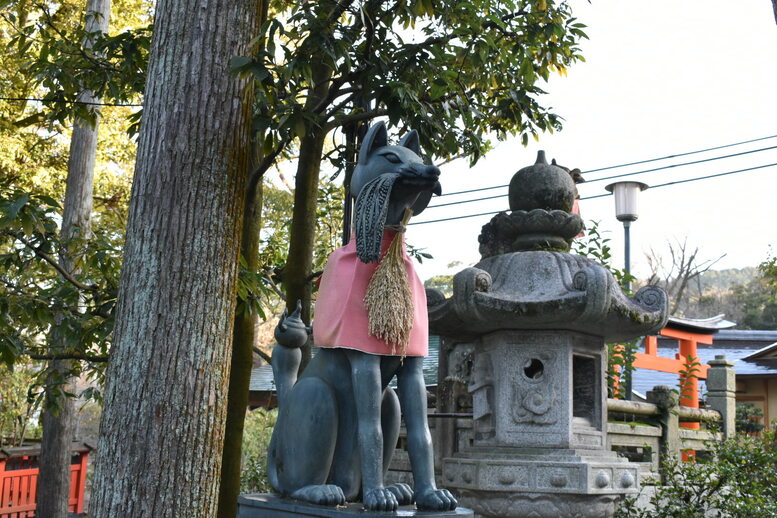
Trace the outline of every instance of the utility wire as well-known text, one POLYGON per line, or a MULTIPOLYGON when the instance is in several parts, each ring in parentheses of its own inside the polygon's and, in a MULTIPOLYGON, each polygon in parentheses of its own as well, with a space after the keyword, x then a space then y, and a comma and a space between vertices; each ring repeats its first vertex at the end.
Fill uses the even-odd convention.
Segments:
MULTIPOLYGON (((636 175, 684 166, 708 162, 750 154, 764 151, 777 149, 777 145, 753 150, 721 156, 669 165, 655 168, 605 177, 586 181, 585 183, 592 183, 607 180, 636 175)), ((500 195, 458 201, 432 205, 427 209, 432 209, 440 207, 475 202, 503 197, 509 195, 505 193, 500 195)), ((459 193, 449 193, 452 194, 460 194, 460 193, 508 187, 508 185, 499 186, 477 189, 470 191, 462 191, 459 193)))
POLYGON ((418 225, 448 221, 475 217, 489 215, 494 215, 505 211, 503 210, 499 210, 497 211, 487 212, 483 213, 467 215, 448 218, 444 218, 435 220, 431 220, 418 222, 412 222, 407 225, 418 225))
MULTIPOLYGON (((698 181, 756 170, 777 166, 777 162, 773 163, 725 172, 687 179, 663 183, 650 187, 650 190, 668 186, 698 181)), ((456 220, 497 214, 506 210, 498 210, 496 211, 486 212, 474 214, 416 222, 409 223, 409 225, 418 225, 456 220)), ((610 192, 581 198, 580 201, 612 196, 610 192)))
POLYGON ((451 202, 439 204, 436 204, 432 206, 427 207, 427 210, 436 208, 465 203, 468 203, 501 198, 509 195, 506 193, 492 196, 465 200, 455 202, 451 202))
POLYGON ((651 187, 653 189, 673 185, 708 179, 718 177, 765 168, 775 166, 777 166, 777 163, 767 164, 743 169, 710 175, 671 182, 668 182, 651 187))
POLYGON ((591 173, 634 165, 638 165, 668 159, 681 157, 730 147, 776 138, 777 135, 772 135, 770 136, 762 137, 724 145, 717 146, 704 149, 687 152, 656 158, 644 160, 617 165, 587 170, 586 174, 591 173))
MULTIPOLYGON (((588 174, 601 171, 614 169, 658 161, 701 153, 765 140, 777 138, 777 134, 763 137, 697 150, 660 157, 627 163, 592 169, 584 171, 583 174, 588 174)), ((507 187, 509 184, 495 186, 445 193, 441 196, 449 196, 463 194, 507 187)), ((603 179, 588 180, 587 183, 603 180, 603 179)), ((765 148, 751 152, 755 152, 767 149, 774 149, 772 148, 765 148)), ((647 171, 642 171, 628 174, 639 174, 647 171)), ((736 156, 735 154, 718 158, 725 158, 729 156, 736 156)), ((651 172, 662 168, 650 169, 651 172)), ((677 167, 675 166, 665 166, 664 168, 677 167)))
POLYGON ((634 172, 610 176, 587 181, 586 183, 590 183, 635 175, 678 167, 702 163, 739 156, 770 150, 777 149, 777 145, 753 150, 737 153, 704 159, 686 162, 650 169, 634 172))
POLYGON ((107 103, 103 102, 93 102, 73 100, 55 99, 35 98, 13 97, 0 97, 0 100, 11 101, 37 101, 45 103, 55 103, 78 104, 82 105, 105 106, 134 107, 142 107, 142 104, 107 103))

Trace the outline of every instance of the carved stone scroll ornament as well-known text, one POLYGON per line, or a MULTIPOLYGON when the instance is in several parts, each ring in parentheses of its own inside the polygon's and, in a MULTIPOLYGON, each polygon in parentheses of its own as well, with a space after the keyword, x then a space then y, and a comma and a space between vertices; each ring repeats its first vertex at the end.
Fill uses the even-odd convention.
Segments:
POLYGON ((540 425, 554 424, 558 418, 558 414, 550 411, 554 405, 558 404, 558 388, 552 377, 545 373, 545 369, 555 364, 555 354, 545 352, 526 355, 519 359, 519 371, 513 380, 513 393, 512 418, 515 423, 528 423, 540 425))

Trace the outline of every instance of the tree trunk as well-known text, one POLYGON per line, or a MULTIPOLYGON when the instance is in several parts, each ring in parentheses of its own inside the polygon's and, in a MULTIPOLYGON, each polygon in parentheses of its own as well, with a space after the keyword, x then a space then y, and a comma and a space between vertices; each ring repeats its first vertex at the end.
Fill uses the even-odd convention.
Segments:
MULTIPOLYGON (((317 200, 320 169, 326 132, 319 126, 309 121, 306 125, 306 134, 301 138, 297 171, 295 181, 294 203, 290 234, 290 241, 286 266, 283 273, 283 282, 286 293, 286 303, 290 313, 296 309, 297 301, 302 301, 302 318, 308 324, 310 323, 311 287, 311 278, 317 215, 317 200)), ((314 85, 306 102, 307 109, 311 110, 327 97, 328 89, 328 80, 332 72, 319 64, 313 66, 312 74, 314 85)), ((309 342, 302 349, 302 360, 300 371, 304 369, 311 357, 311 347, 309 342)), ((312 57, 311 62, 316 64, 316 59, 312 57)))
MULTIPOLYGON (((49 373, 46 379, 45 402, 42 418, 42 436, 40 458, 40 472, 38 478, 37 514, 42 517, 53 518, 67 518, 71 479, 70 461, 74 429, 74 403, 71 397, 62 397, 60 389, 70 393, 74 393, 76 379, 70 375, 74 367, 73 360, 52 360, 49 366, 49 373)), ((86 238, 90 233, 90 218, 93 202, 93 184, 98 132, 98 120, 92 126, 86 121, 76 119, 72 133, 68 161, 68 171, 60 237, 63 247, 60 252, 60 263, 67 272, 74 275, 78 273, 75 263, 75 251, 68 241, 77 237, 86 238)), ((110 13, 110 0, 87 0, 85 21, 87 33, 107 32, 110 13)), ((52 333, 50 350, 53 354, 64 348, 57 333, 52 333)), ((96 102, 92 92, 85 91, 79 96, 83 102, 96 102)), ((88 39, 84 41, 84 48, 90 48, 92 44, 88 39)))
MULTIPOLYGON (((253 364, 253 348, 255 344, 256 313, 242 313, 235 316, 232 349, 232 356, 229 382, 227 412, 219 491, 218 518, 234 518, 237 514, 237 499, 240 491, 242 444, 245 417, 248 404, 251 372, 253 364)), ((244 211, 244 226, 241 241, 241 252, 246 262, 246 268, 255 273, 259 267, 259 238, 262 222, 263 177, 258 175, 249 184, 244 211)))
MULTIPOLYGON (((295 309, 298 301, 302 301, 302 318, 309 325, 311 314, 311 280, 314 244, 317 218, 317 201, 319 177, 325 134, 319 130, 312 130, 301 139, 297 172, 295 180, 294 205, 290 233, 290 243, 286 266, 283 273, 283 282, 285 286, 287 307, 290 313, 295 309)), ((309 343, 302 348, 302 363, 300 369, 304 369, 311 357, 311 347, 309 343)))
POLYGON ((250 54, 249 43, 256 31, 256 2, 244 0, 161 0, 157 6, 139 147, 130 208, 113 347, 108 372, 99 446, 100 456, 95 475, 90 516, 98 518, 131 517, 178 518, 215 517, 226 411, 226 400, 236 293, 237 270, 248 163, 252 95, 247 80, 237 79, 227 71, 230 57, 250 54))
MULTIPOLYGON (((256 315, 243 313, 235 316, 232 344, 232 355, 228 391, 227 411, 217 513, 218 518, 234 518, 237 513, 237 501, 240 491, 242 460, 242 446, 244 425, 249 396, 251 371, 253 366, 253 350, 256 339, 256 315)), ((265 171, 256 170, 263 157, 256 142, 252 142, 252 147, 249 179, 243 213, 244 223, 241 239, 241 254, 246 262, 246 268, 253 273, 259 270, 259 237, 262 224, 263 178, 265 171)), ((267 0, 259 0, 258 5, 259 27, 267 20, 269 4, 267 0)))

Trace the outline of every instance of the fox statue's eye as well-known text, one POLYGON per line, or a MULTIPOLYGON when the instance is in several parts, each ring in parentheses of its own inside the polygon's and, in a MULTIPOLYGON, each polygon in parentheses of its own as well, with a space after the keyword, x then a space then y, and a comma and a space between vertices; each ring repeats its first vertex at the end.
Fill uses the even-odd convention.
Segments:
POLYGON ((396 154, 392 153, 387 153, 382 155, 385 159, 394 164, 397 164, 401 162, 401 160, 396 154))

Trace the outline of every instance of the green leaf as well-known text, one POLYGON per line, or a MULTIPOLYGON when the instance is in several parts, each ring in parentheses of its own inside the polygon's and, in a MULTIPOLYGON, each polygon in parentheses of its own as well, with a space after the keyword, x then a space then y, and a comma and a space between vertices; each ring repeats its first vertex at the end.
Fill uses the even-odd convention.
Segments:
POLYGON ((230 71, 233 73, 236 73, 241 71, 253 62, 252 57, 242 56, 235 56, 230 59, 229 64, 230 71))
POLYGON ((26 205, 30 198, 29 194, 24 194, 10 202, 3 203, 0 207, 0 209, 2 216, 0 219, 0 226, 5 226, 17 218, 20 210, 26 205))

